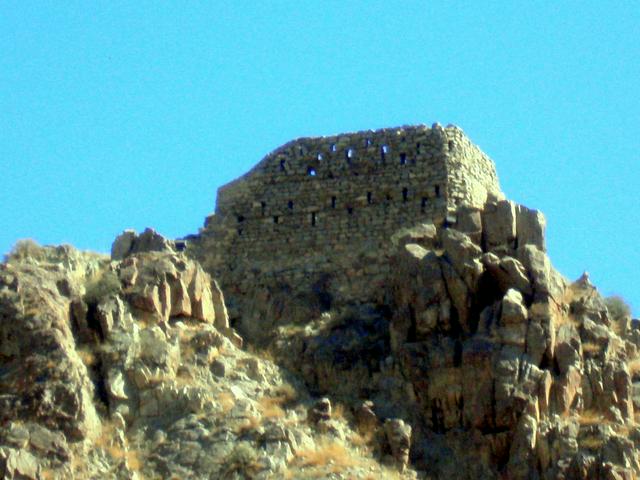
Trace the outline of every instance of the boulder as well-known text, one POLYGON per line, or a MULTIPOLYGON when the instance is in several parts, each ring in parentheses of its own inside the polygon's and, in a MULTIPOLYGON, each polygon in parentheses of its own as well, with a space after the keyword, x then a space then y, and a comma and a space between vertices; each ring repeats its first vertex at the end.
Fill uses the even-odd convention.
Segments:
POLYGON ((391 453, 391 455, 401 471, 404 471, 409 463, 409 456, 411 445, 412 427, 400 419, 387 419, 384 424, 384 429, 386 437, 391 453))
POLYGON ((542 251, 546 251, 545 237, 546 221, 543 214, 536 210, 530 209, 521 205, 516 205, 516 220, 517 242, 518 246, 526 245, 530 244, 535 246, 542 251))
POLYGON ((327 422, 331 420, 332 412, 332 407, 330 399, 326 397, 323 397, 316 401, 313 405, 308 411, 307 419, 313 424, 317 424, 321 422, 327 422))
POLYGON ((129 229, 124 231, 117 237, 112 244, 111 251, 111 256, 112 260, 122 260, 131 253, 135 241, 138 237, 137 232, 134 230, 129 229))
POLYGON ((142 234, 138 235, 135 230, 126 230, 117 237, 114 241, 111 248, 111 256, 112 260, 122 260, 134 253, 157 252, 175 253, 175 242, 168 240, 151 228, 146 228, 142 234))
POLYGON ((516 246, 517 228, 516 205, 510 201, 504 200, 496 202, 488 202, 482 212, 483 242, 486 251, 493 251, 497 253, 507 253, 513 250, 516 246))

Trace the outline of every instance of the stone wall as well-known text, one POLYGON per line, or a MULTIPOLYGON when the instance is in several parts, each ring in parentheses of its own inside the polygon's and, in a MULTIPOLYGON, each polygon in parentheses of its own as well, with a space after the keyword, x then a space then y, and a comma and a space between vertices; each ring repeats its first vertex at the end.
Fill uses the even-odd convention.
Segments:
POLYGON ((414 126, 294 140, 273 151, 244 176, 219 189, 215 215, 209 217, 200 237, 200 257, 207 268, 219 279, 235 288, 250 275, 254 285, 268 276, 303 289, 317 281, 320 274, 329 274, 334 280, 334 294, 348 290, 355 297, 366 296, 372 285, 385 279, 388 262, 382 261, 389 250, 390 237, 401 228, 428 221, 438 224, 455 221, 449 216, 460 204, 481 208, 489 193, 500 195, 495 168, 491 160, 472 144, 458 127, 414 126))

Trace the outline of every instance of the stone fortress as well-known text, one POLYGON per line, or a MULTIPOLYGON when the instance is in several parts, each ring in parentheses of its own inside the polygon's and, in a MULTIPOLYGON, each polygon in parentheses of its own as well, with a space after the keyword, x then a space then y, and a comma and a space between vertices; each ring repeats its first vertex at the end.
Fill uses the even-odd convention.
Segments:
POLYGON ((222 282, 231 297, 236 293, 243 293, 242 283, 253 286, 275 282, 299 291, 317 288, 320 281, 333 298, 350 298, 364 301, 374 287, 386 278, 389 263, 387 259, 392 235, 400 229, 424 222, 455 224, 459 207, 481 208, 489 195, 501 197, 494 163, 472 143, 458 127, 435 124, 431 127, 420 125, 293 140, 270 153, 245 175, 219 189, 215 214, 208 217, 197 241, 200 258, 211 273, 222 282), (330 276, 332 285, 325 285, 330 276))

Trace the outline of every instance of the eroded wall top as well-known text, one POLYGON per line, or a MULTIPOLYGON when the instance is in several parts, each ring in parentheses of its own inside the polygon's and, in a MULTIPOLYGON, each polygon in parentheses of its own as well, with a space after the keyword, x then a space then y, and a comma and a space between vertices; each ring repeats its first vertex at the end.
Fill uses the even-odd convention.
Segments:
MULTIPOLYGON (((430 128, 420 125, 344 134, 327 137, 301 138, 285 144, 269 154, 245 175, 219 189, 215 216, 210 217, 202 234, 208 247, 207 260, 217 278, 234 276, 228 272, 258 272, 262 276, 276 276, 288 282, 312 281, 320 272, 343 276, 355 259, 365 255, 382 259, 389 249, 390 238, 398 229, 427 221, 442 223, 460 205, 482 207, 488 194, 501 195, 493 162, 468 140, 458 127, 444 128, 436 124, 430 128)), ((374 277, 386 273, 375 267, 377 260, 369 261, 367 269, 374 277)))

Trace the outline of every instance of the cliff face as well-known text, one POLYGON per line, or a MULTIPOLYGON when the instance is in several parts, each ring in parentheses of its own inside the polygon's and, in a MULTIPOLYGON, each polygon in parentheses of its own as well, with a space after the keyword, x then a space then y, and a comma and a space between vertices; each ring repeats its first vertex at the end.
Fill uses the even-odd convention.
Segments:
MULTIPOLYGON (((456 143, 439 142, 444 166, 462 162, 466 167, 445 176, 446 192, 441 198, 443 214, 421 213, 420 204, 387 206, 403 218, 388 231, 345 223, 351 236, 345 249, 314 250, 307 256, 297 256, 295 246, 324 236, 322 224, 308 225, 315 234, 253 250, 217 237, 216 229, 233 221, 232 235, 237 235, 238 221, 230 206, 259 194, 242 183, 225 190, 228 199, 203 233, 178 252, 184 243, 166 240, 151 231, 123 233, 114 243, 111 259, 65 247, 20 246, 0 267, 0 467, 5 478, 288 478, 633 479, 639 474, 640 429, 634 412, 640 405, 640 334, 626 315, 611 311, 586 275, 570 283, 553 268, 545 251, 545 218, 538 212, 503 199, 500 193, 464 196, 465 186, 479 181, 462 152, 478 152, 456 137, 456 143)), ((402 134, 387 130, 369 135, 295 142, 276 151, 255 168, 278 168, 285 153, 303 158, 349 149, 355 137, 378 156, 380 144, 387 145, 386 160, 402 153, 402 134)), ((297 205, 314 182, 290 178, 297 205)), ((362 210, 372 215, 386 207, 365 202, 362 210)), ((440 136, 461 135, 457 129, 435 129, 440 136)), ((418 135, 436 135, 429 129, 418 129, 418 135)), ((278 232, 262 222, 255 228, 278 232)))

